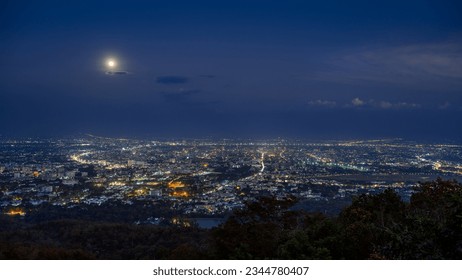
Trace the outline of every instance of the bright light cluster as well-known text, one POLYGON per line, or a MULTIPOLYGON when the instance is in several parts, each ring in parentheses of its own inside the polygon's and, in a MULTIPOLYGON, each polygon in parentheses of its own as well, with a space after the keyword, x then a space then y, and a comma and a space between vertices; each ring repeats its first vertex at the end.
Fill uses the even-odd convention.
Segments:
POLYGON ((115 60, 113 59, 108 59, 107 62, 107 66, 111 68, 114 68, 117 64, 115 60))

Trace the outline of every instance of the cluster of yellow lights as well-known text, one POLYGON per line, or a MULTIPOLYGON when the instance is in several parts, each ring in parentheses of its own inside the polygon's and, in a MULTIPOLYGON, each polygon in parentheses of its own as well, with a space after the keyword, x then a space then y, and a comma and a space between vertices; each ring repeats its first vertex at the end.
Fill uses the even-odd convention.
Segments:
POLYGON ((433 164, 433 169, 442 172, 459 174, 462 174, 462 166, 455 166, 443 165, 442 163, 438 162, 437 162, 433 164))
POLYGON ((25 216, 26 212, 24 210, 20 209, 11 209, 5 214, 13 216, 19 215, 22 216, 25 216))
POLYGON ((180 181, 172 181, 168 183, 168 187, 171 188, 181 188, 185 187, 185 184, 180 181))
POLYGON ((91 154, 93 153, 89 152, 83 152, 85 153, 71 155, 70 158, 74 161, 81 164, 94 164, 98 165, 103 166, 108 170, 125 168, 126 166, 127 165, 121 164, 119 164, 111 163, 106 160, 87 160, 82 158, 91 154))
POLYGON ((440 169, 442 166, 443 165, 439 162, 435 162, 437 163, 434 163, 433 168, 436 170, 440 169))
POLYGON ((135 194, 139 196, 145 195, 147 193, 146 189, 137 189, 136 191, 135 189, 135 194))
POLYGON ((112 181, 114 182, 110 182, 109 185, 110 186, 123 186, 127 185, 127 183, 123 181, 112 181))
POLYGON ((185 191, 174 191, 171 195, 175 197, 189 197, 189 193, 185 191))
POLYGON ((126 166, 127 165, 119 164, 110 164, 106 162, 106 165, 108 166, 104 167, 108 170, 117 169, 125 168, 126 166))
POLYGON ((191 225, 191 223, 187 220, 186 220, 179 218, 172 218, 171 222, 175 225, 179 225, 185 227, 190 227, 191 225))

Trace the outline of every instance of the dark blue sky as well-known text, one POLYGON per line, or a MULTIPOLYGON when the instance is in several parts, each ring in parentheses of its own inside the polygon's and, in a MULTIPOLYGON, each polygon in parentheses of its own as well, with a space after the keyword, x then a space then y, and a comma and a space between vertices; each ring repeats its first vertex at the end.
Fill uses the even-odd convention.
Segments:
POLYGON ((60 136, 84 133, 112 136, 151 137, 290 137, 314 139, 400 137, 417 140, 462 141, 462 4, 457 1, 157 1, 1 1, 0 9, 0 134, 6 136, 60 136), (118 65, 114 70, 124 74, 108 75, 105 63, 108 58, 114 58, 118 65))

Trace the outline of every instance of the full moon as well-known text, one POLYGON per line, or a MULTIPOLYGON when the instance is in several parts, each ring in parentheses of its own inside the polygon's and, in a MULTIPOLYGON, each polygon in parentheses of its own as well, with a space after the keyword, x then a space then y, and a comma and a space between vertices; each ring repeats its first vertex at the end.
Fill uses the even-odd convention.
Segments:
POLYGON ((116 61, 112 59, 110 59, 107 61, 107 65, 111 68, 115 67, 116 65, 116 61))

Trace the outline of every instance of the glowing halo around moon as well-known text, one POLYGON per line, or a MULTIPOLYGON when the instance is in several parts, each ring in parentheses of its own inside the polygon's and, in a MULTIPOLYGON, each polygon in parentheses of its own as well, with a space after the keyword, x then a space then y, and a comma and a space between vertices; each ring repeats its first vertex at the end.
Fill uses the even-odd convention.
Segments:
POLYGON ((130 74, 126 71, 123 71, 121 70, 118 62, 115 58, 111 57, 110 58, 106 58, 104 63, 105 65, 106 71, 105 69, 105 74, 110 75, 125 75, 130 74))
POLYGON ((108 67, 112 69, 116 67, 117 64, 115 60, 111 58, 112 59, 108 59, 106 63, 108 67))

